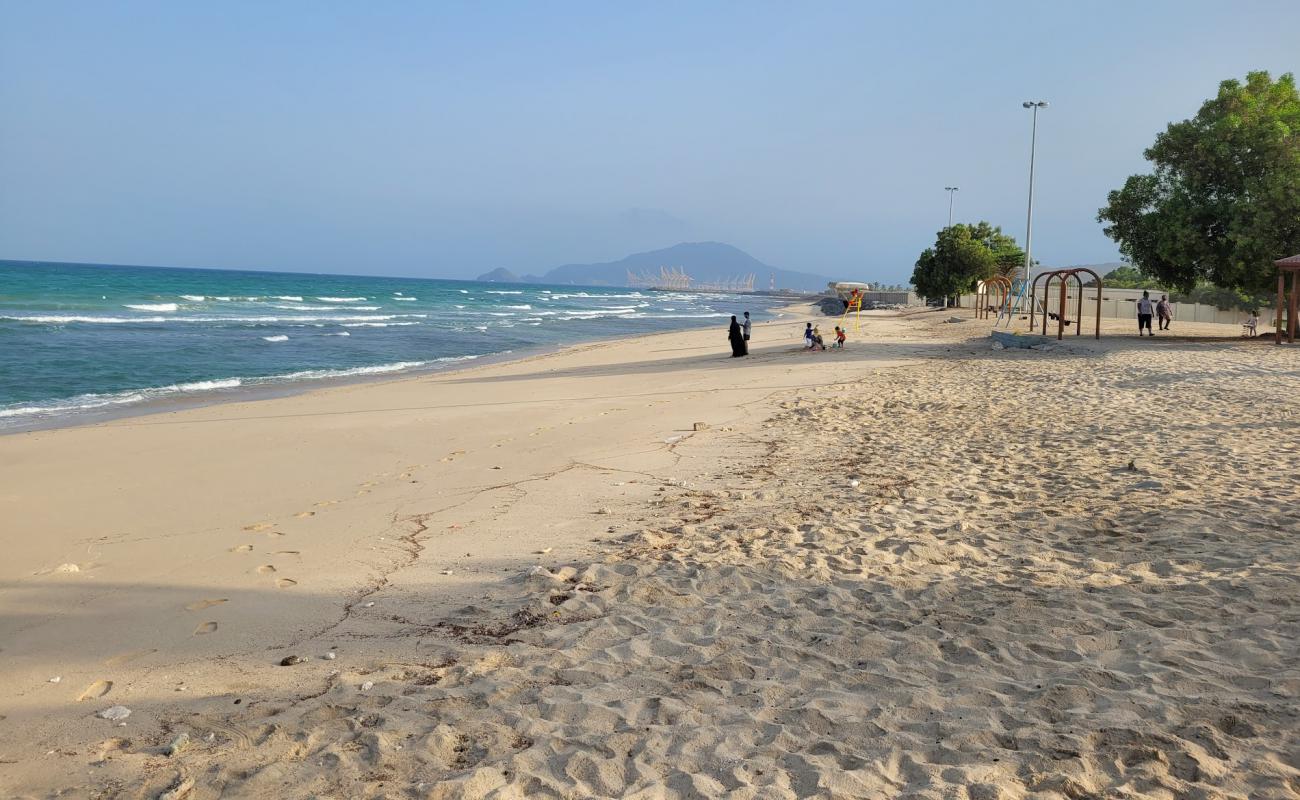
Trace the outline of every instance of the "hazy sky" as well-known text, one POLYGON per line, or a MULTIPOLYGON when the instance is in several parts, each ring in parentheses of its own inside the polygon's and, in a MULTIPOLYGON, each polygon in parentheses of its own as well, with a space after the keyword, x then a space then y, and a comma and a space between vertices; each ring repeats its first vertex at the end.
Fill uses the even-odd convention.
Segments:
POLYGON ((1167 122, 1192 116, 1221 80, 1261 68, 1277 74, 1299 68, 1300 2, 1106 2, 522 3, 76 3, 0 0, 0 258, 458 277, 500 266, 523 272, 696 240, 727 241, 776 266, 842 277, 902 281, 947 217, 946 185, 958 185, 956 220, 989 219, 1023 240, 1030 126, 1021 100, 1047 98, 1052 107, 1040 113, 1034 255, 1047 265, 1117 260, 1094 218, 1107 192, 1143 166, 1142 151, 1167 122))

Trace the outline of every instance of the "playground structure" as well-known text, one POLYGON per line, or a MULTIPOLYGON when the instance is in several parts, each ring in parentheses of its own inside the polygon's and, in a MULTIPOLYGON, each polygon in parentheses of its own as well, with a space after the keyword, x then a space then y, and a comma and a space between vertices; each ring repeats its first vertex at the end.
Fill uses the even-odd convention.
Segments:
POLYGON ((1012 291, 1012 282, 1010 278, 1005 276, 995 276, 989 279, 978 282, 976 288, 976 299, 975 303, 976 319, 985 319, 990 317, 994 311, 999 310, 1007 301, 1012 291), (990 302, 995 292, 998 299, 996 303, 990 302))
POLYGON ((1100 339, 1102 288, 1102 279, 1096 272, 1086 268, 1072 268, 1046 271, 1034 277, 1030 287, 1029 299, 1030 311, 1030 330, 1034 331, 1038 309, 1038 282, 1043 280, 1042 335, 1049 335, 1047 329, 1050 316, 1057 320, 1057 338, 1062 340, 1065 327, 1074 323, 1076 336, 1081 335, 1084 285, 1079 273, 1086 273, 1092 276, 1097 294, 1096 305, 1095 338, 1100 339), (1071 321, 1066 319, 1069 282, 1072 277, 1077 287, 1075 320, 1071 321), (1048 311, 1051 298, 1049 291, 1054 279, 1059 282, 1059 308, 1056 312, 1048 311))
POLYGON ((1287 343, 1295 343, 1298 321, 1297 316, 1300 311, 1300 254, 1274 261, 1278 269, 1275 327, 1275 343, 1281 345, 1283 337, 1283 320, 1285 311, 1287 343), (1289 273, 1291 277, 1289 295, 1286 286, 1286 277, 1289 273))

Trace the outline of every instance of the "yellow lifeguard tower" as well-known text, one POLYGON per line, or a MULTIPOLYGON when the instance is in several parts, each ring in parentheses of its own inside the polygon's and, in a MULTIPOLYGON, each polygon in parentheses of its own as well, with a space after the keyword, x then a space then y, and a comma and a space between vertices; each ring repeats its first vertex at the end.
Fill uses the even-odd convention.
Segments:
POLYGON ((848 316, 854 314, 854 333, 861 332, 860 319, 860 314, 865 291, 853 287, 846 301, 846 307, 841 319, 841 327, 847 329, 845 324, 848 316))

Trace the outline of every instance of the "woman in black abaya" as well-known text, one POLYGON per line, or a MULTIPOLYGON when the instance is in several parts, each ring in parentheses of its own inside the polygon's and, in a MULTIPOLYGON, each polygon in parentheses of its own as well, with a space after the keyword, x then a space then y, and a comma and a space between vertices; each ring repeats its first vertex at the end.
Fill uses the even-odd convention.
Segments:
POLYGON ((745 342, 740 325, 737 320, 736 316, 732 315, 731 319, 728 337, 732 348, 732 357, 740 357, 748 355, 747 343, 745 342))

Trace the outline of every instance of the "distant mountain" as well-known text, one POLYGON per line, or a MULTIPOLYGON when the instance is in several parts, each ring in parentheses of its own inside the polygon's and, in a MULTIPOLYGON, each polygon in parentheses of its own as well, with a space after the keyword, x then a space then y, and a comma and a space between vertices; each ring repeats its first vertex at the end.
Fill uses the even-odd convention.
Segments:
POLYGON ((520 276, 505 268, 497 268, 479 276, 474 280, 488 282, 517 283, 540 283, 545 282, 542 278, 529 274, 520 276))
POLYGON ((519 277, 511 271, 505 268, 496 268, 486 273, 479 275, 475 280, 479 281, 494 282, 519 282, 519 277))
POLYGON ((541 277, 546 283, 627 286, 627 272, 657 272, 660 267, 680 268, 697 281, 719 281, 755 273, 755 289, 766 289, 773 272, 777 287, 810 291, 822 291, 829 279, 823 276, 775 268, 763 263, 736 247, 718 242, 680 243, 663 249, 633 254, 614 262, 587 264, 567 264, 551 269, 541 277))

